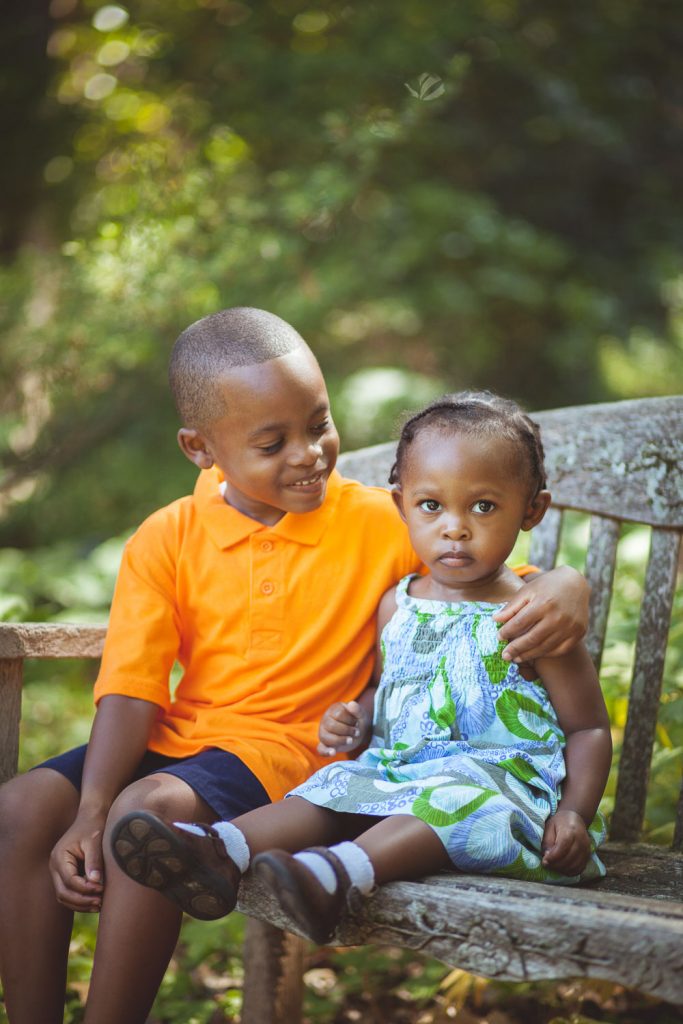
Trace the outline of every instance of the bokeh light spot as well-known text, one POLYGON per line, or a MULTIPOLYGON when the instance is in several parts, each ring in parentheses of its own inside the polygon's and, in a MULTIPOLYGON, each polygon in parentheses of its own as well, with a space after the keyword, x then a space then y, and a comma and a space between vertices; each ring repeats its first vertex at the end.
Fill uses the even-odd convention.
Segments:
POLYGON ((65 180, 71 174, 74 164, 72 158, 62 155, 52 158, 46 165, 43 172, 44 180, 50 184, 58 184, 65 180))
POLYGON ((129 20, 129 14, 122 6, 116 5, 107 5, 100 8, 95 14, 92 21, 93 26, 99 31, 104 32, 114 31, 122 27, 129 20))
POLYGON ((102 46, 97 55, 97 59, 98 63, 104 66, 115 66, 126 60, 130 53, 130 47, 122 41, 118 40, 110 40, 102 46))
POLYGON ((311 10, 298 14, 293 20, 293 26, 296 31, 306 34, 316 34, 325 31, 330 23, 330 17, 326 12, 318 10, 311 10))
POLYGON ((97 101, 104 99, 112 93, 116 87, 117 83, 117 79, 112 75, 105 73, 100 73, 91 77, 86 83, 84 89, 84 95, 88 100, 97 101))
POLYGON ((49 56, 60 58, 65 56, 75 46, 77 39, 77 34, 71 29, 59 29, 51 34, 47 44, 46 51, 49 56))
POLYGON ((162 129, 169 119, 170 115, 170 111, 164 104, 157 102, 150 102, 141 107, 135 118, 135 127, 140 131, 146 133, 153 133, 162 129))

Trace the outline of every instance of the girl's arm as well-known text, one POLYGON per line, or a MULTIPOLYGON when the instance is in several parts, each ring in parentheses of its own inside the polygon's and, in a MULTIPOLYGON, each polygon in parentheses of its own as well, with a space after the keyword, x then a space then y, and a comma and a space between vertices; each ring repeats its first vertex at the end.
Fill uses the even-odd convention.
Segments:
POLYGON ((590 588, 583 576, 571 567, 562 566, 545 573, 535 573, 528 576, 528 581, 494 618, 503 625, 500 631, 501 639, 510 641, 503 654, 504 659, 520 663, 542 658, 563 656, 573 649, 586 633, 588 622, 588 604, 590 588))
POLYGON ((565 757, 566 777, 562 785, 562 795, 556 812, 547 822, 543 841, 544 865, 567 875, 578 875, 583 870, 590 854, 590 841, 587 831, 597 811, 610 769, 612 746, 609 720, 596 671, 584 645, 580 644, 564 657, 543 659, 536 662, 536 670, 547 690, 566 738, 565 757))
POLYGON ((381 634, 384 627, 396 610, 395 586, 384 594, 378 607, 375 659, 372 680, 356 701, 345 702, 337 702, 327 709, 320 722, 319 733, 318 753, 328 756, 334 756, 340 752, 350 752, 367 743, 371 731, 375 695, 382 669, 381 642, 381 634))
POLYGON ((55 845, 50 858, 50 869, 58 901, 73 910, 84 911, 99 910, 103 887, 102 836, 109 809, 117 796, 129 781, 146 750, 151 729, 160 707, 147 701, 120 695, 108 695, 100 700, 93 725, 84 767, 79 808, 73 824, 55 845))

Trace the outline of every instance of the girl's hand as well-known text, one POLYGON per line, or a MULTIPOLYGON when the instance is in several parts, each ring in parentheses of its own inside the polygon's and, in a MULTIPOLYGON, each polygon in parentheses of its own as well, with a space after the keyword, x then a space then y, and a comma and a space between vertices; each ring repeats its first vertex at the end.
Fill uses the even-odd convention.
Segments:
POLYGON ((319 728, 319 742, 317 748, 318 753, 328 756, 334 756, 341 752, 349 752, 364 744, 367 738, 371 722, 371 717, 367 710, 356 701, 351 701, 347 703, 337 702, 326 711, 321 720, 319 728))
POLYGON ((532 661, 542 657, 557 657, 571 651, 585 634, 588 623, 588 604, 590 588, 583 576, 572 568, 564 566, 535 576, 511 598, 504 608, 494 616, 495 621, 504 624, 499 631, 500 638, 509 642, 502 654, 503 659, 518 663, 532 661))
POLYGON ((77 817, 73 824, 53 848, 49 861, 49 867, 58 902, 71 910, 83 912, 98 912, 101 908, 103 885, 102 839, 105 819, 77 817))
POLYGON ((583 818, 576 811, 558 809, 556 813, 547 820, 542 842, 543 858, 543 866, 568 876, 579 876, 585 867, 591 852, 590 838, 583 818))

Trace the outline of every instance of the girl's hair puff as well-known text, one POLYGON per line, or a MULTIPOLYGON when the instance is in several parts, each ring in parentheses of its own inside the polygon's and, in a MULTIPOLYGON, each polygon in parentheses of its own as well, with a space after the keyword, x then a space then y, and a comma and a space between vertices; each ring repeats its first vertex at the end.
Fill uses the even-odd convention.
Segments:
POLYGON ((436 428, 446 432, 502 438, 514 442, 522 452, 527 465, 533 497, 546 487, 546 473, 544 463, 544 453, 539 427, 514 401, 500 397, 488 391, 469 390, 445 395, 430 404, 407 420, 402 429, 397 448, 396 457, 389 476, 389 484, 399 484, 409 453, 410 446, 419 432, 426 428, 436 428))

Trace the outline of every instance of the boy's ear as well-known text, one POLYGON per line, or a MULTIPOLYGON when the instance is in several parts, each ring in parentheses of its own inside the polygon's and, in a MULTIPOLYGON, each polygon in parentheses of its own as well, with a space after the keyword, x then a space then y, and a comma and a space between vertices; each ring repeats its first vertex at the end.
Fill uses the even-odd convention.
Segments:
POLYGON ((214 463, 213 457, 208 449, 206 440, 197 430, 186 428, 181 428, 178 432, 177 437, 180 449, 187 458, 200 469, 210 469, 214 463))
POLYGON ((543 518, 551 502, 551 493, 547 490, 541 490, 537 494, 528 504, 524 519, 521 528, 524 531, 528 531, 538 524, 543 518))
POLYGON ((391 494, 392 498, 402 520, 406 523, 406 518, 403 506, 403 496, 400 487, 397 486, 392 489, 391 494))

